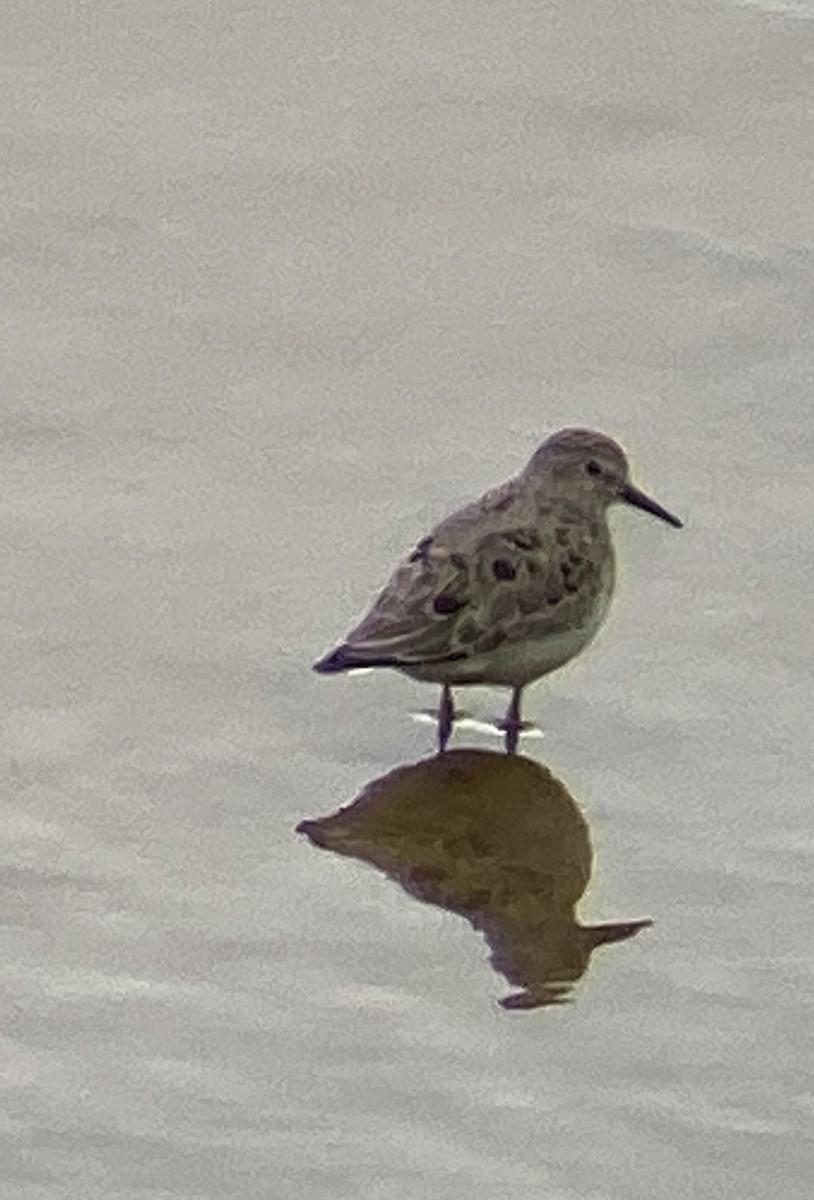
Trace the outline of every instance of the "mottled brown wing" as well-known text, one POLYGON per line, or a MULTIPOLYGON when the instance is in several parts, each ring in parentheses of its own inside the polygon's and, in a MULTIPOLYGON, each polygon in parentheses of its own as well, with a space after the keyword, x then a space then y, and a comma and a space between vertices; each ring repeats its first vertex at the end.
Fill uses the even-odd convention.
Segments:
POLYGON ((425 663, 446 660, 453 654, 452 645, 456 618, 471 602, 470 565, 464 556, 436 546, 429 537, 421 542, 409 559, 398 568, 368 613, 346 639, 347 651, 361 662, 425 663))
MULTIPOLYGON (((558 608, 579 586, 591 564, 568 527, 544 538, 533 528, 520 528, 490 533, 477 541, 469 553, 452 550, 427 538, 396 572, 368 614, 346 640, 347 649, 359 663, 388 661, 403 665, 457 660, 485 653, 502 643, 528 636, 528 624, 535 614, 544 614, 549 627, 556 631, 558 608)), ((570 618, 564 613, 562 623, 565 628, 570 618)))
POLYGON ((553 634, 571 628, 574 617, 574 599, 577 593, 588 595, 599 587, 600 582, 594 559, 585 552, 582 530, 566 525, 543 532, 531 527, 488 535, 480 541, 475 559, 476 577, 473 592, 480 597, 481 603, 460 614, 456 624, 453 648, 465 650, 467 656, 485 654, 504 643, 524 640, 532 636, 535 625, 540 633, 553 634))

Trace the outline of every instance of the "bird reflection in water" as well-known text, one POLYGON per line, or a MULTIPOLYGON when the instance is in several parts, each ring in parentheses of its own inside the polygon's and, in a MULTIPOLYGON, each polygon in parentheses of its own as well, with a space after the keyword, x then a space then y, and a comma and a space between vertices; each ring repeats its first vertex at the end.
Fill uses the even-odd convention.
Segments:
POLYGON ((525 758, 467 748, 399 768, 369 784, 355 802, 327 818, 302 821, 298 827, 315 845, 369 862, 396 879, 412 896, 463 916, 488 939, 493 966, 518 990, 500 1001, 505 1009, 530 1009, 564 1002, 586 970, 595 947, 629 938, 652 923, 646 919, 592 926, 578 923, 574 910, 590 879, 592 854, 587 824, 568 790, 544 767, 525 758))

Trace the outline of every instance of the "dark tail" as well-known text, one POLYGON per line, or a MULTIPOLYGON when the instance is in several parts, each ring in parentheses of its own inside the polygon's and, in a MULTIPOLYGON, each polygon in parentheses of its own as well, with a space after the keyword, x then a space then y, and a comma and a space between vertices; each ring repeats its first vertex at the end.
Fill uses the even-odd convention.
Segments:
POLYGON ((384 666, 392 666, 396 660, 392 658, 367 658, 354 653, 348 645, 341 645, 313 665, 315 671, 322 674, 338 673, 356 668, 384 666))

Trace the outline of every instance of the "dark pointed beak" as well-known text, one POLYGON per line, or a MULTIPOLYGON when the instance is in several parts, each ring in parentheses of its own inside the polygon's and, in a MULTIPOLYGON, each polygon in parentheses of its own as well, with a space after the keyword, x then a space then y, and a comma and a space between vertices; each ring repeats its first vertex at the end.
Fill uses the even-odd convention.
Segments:
POLYGON ((682 521, 677 518, 651 498, 631 484, 626 484, 621 488, 620 497, 627 503, 651 514, 661 519, 667 523, 677 528, 683 527, 682 521))

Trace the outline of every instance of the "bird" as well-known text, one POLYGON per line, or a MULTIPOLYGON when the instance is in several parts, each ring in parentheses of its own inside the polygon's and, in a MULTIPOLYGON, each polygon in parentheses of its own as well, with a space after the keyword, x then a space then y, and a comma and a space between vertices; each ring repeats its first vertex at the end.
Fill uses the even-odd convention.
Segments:
POLYGON ((525 687, 566 664, 586 648, 605 621, 615 585, 615 557, 607 517, 610 506, 620 503, 637 508, 679 529, 683 522, 632 483, 626 453, 612 438, 593 430, 566 427, 545 440, 518 474, 442 520, 401 562, 362 620, 349 632, 344 641, 314 664, 317 673, 330 674, 371 667, 391 668, 417 680, 441 685, 438 715, 438 753, 445 752, 456 717, 453 689, 458 686, 485 685, 511 689, 511 698, 504 718, 497 727, 504 733, 506 753, 515 754, 522 729, 521 700, 525 687))

